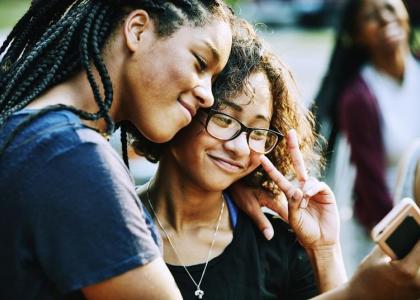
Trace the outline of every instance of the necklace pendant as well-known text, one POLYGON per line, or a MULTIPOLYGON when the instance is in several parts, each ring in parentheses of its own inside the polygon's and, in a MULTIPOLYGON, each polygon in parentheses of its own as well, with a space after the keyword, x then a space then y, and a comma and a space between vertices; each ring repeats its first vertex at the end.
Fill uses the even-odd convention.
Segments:
POLYGON ((204 291, 203 291, 198 287, 194 294, 200 299, 202 299, 204 295, 204 291))

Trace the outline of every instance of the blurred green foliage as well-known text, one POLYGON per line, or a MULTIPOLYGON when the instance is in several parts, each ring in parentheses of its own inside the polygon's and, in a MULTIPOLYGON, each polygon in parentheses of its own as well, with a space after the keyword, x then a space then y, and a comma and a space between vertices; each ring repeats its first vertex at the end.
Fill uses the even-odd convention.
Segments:
POLYGON ((30 3, 30 0, 0 0, 0 30, 6 30, 12 28, 15 23, 20 19, 29 7, 30 3))
MULTIPOLYGON (((13 27, 13 26, 26 11, 29 7, 31 0, 0 0, 0 30, 7 30, 13 27)), ((234 7, 239 3, 244 1, 242 0, 224 0, 229 4, 234 7)))

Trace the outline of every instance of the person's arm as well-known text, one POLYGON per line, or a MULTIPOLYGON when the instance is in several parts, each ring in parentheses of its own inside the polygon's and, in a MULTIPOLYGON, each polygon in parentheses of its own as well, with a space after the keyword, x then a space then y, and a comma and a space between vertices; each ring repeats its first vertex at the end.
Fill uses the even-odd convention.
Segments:
POLYGON ((314 272, 319 290, 321 293, 332 289, 346 282, 347 278, 343 259, 340 244, 338 243, 331 246, 323 247, 312 249, 307 249, 307 252, 314 270, 314 272))
POLYGON ((357 299, 383 300, 381 299, 394 300, 398 300, 402 299, 409 300, 413 300, 420 299, 420 240, 406 257, 400 260, 392 261, 376 246, 372 252, 365 258, 352 277, 349 282, 339 287, 312 299, 316 300, 357 299))
POLYGON ((89 286, 82 289, 84 296, 89 300, 117 300, 121 299, 128 300, 134 299, 151 300, 170 300, 183 299, 175 282, 162 258, 158 258, 143 266, 139 267, 100 283, 89 286))

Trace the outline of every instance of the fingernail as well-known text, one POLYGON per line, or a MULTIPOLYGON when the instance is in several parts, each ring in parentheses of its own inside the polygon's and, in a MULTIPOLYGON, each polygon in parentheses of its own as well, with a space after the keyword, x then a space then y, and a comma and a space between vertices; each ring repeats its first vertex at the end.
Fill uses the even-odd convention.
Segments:
POLYGON ((300 208, 307 208, 308 204, 308 200, 309 202, 308 198, 305 197, 305 199, 304 197, 300 204, 300 208))
POLYGON ((273 238, 274 234, 273 230, 269 228, 267 228, 263 230, 263 234, 264 236, 267 240, 271 240, 273 238))

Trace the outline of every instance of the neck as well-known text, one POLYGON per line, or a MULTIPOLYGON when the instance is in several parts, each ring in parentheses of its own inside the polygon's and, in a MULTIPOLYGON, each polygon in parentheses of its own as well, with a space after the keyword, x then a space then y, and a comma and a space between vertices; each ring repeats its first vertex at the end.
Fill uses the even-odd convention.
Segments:
POLYGON ((371 55, 372 59, 372 63, 376 69, 381 71, 387 74, 396 80, 402 82, 404 78, 404 74, 407 58, 408 58, 409 50, 407 47, 399 47, 396 51, 392 52, 388 52, 380 51, 371 55))
POLYGON ((205 227, 213 227, 220 214, 221 207, 223 199, 221 191, 215 192, 205 191, 187 182, 183 176, 171 176, 166 173, 158 171, 154 179, 149 185, 148 190, 148 196, 160 221, 171 227, 177 232, 205 227))

